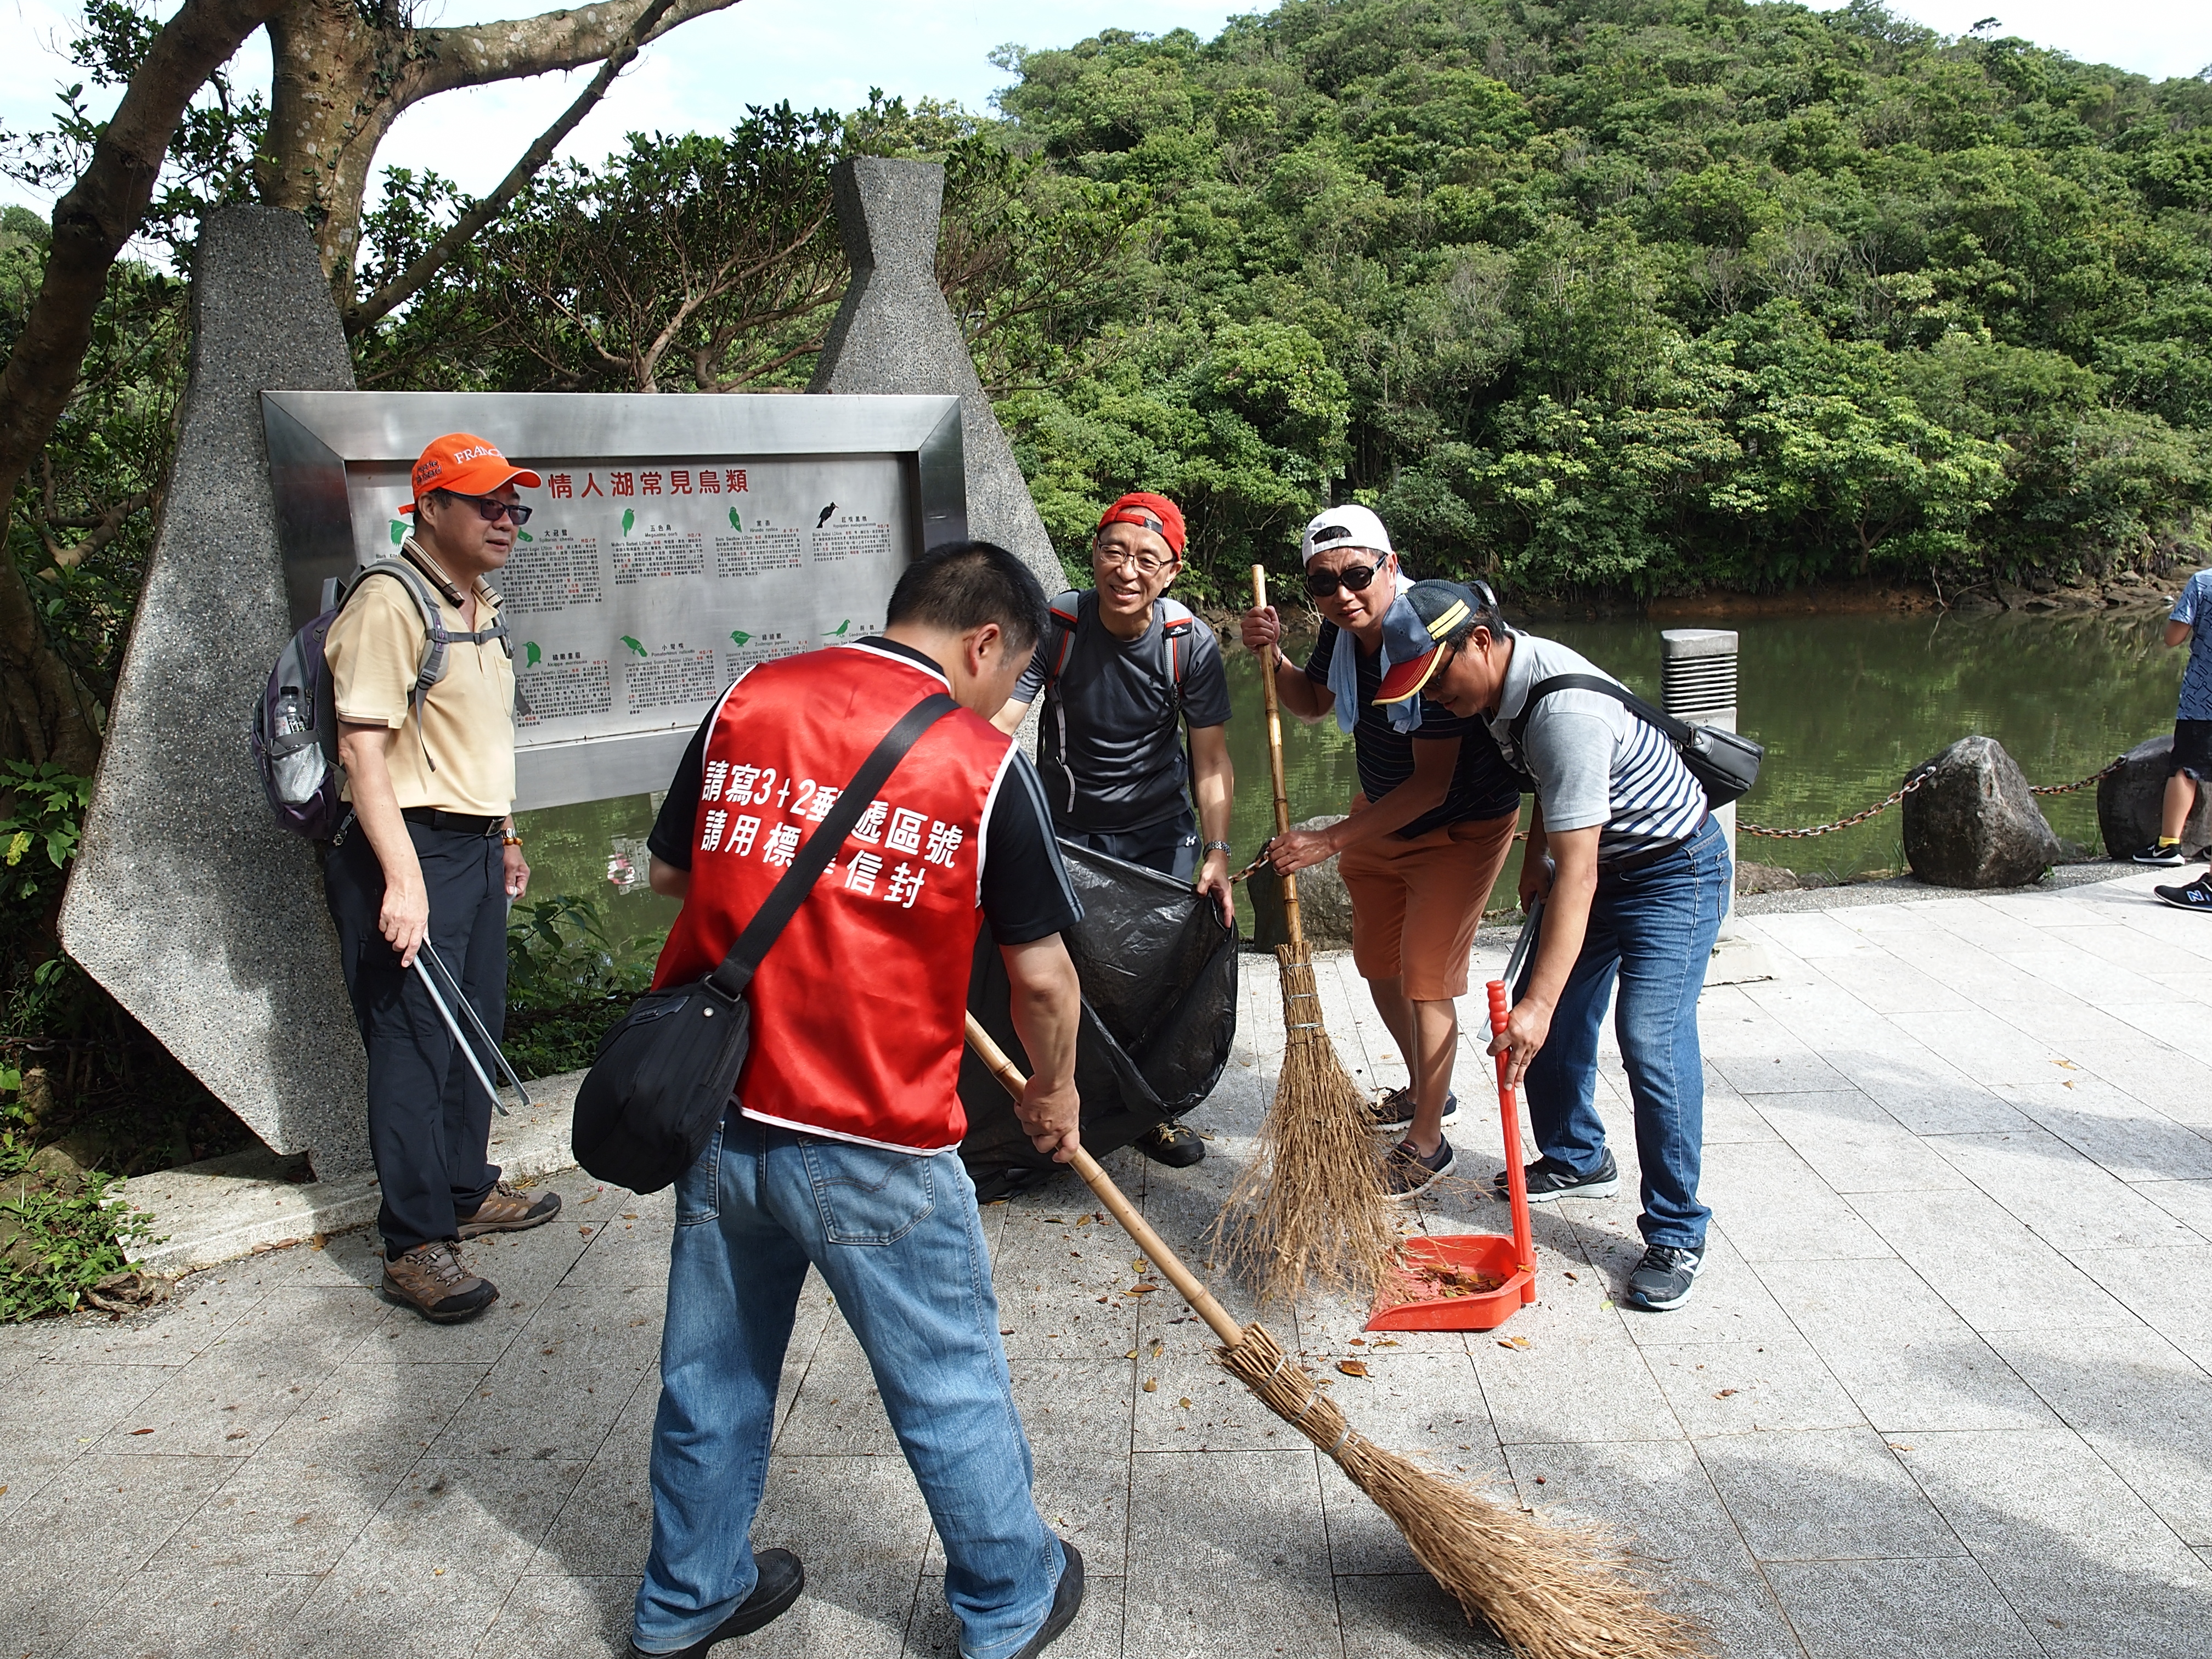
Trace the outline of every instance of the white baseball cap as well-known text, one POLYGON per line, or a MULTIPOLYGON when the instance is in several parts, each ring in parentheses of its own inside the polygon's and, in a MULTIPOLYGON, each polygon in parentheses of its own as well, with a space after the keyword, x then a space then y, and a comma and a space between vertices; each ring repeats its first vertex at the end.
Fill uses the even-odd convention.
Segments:
POLYGON ((1302 544, 1302 559, 1309 563, 1316 555, 1341 547, 1364 548, 1382 556, 1395 553, 1387 529, 1376 514, 1365 507, 1354 504, 1331 507, 1314 518, 1306 527, 1302 544))

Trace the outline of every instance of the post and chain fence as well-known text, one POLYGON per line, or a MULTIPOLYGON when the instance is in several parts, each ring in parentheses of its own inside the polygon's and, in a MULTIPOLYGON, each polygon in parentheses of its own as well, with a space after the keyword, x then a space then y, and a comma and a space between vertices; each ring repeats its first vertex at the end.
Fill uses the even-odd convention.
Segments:
MULTIPOLYGON (((1897 805, 1926 782, 1930 773, 1925 769, 1912 774, 1899 789, 1870 807, 1834 822, 1807 828, 1778 829, 1738 821, 1738 835, 1780 839, 1805 839, 1827 835, 1867 822, 1897 805)), ((2031 793, 2039 796, 2069 794, 2098 783, 2125 764, 2124 754, 2099 771, 2075 781, 2061 785, 2030 786, 2031 793)))

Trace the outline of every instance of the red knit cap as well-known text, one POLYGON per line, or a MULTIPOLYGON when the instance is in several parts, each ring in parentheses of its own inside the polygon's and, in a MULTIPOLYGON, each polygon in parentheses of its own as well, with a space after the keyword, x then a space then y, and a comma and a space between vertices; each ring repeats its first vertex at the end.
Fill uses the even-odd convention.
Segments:
POLYGON ((1160 534, 1175 556, 1181 559, 1185 548, 1186 527, 1182 514, 1176 504, 1164 496, 1152 493, 1133 492, 1123 495, 1105 510, 1097 524, 1099 532, 1113 523, 1129 523, 1160 534))

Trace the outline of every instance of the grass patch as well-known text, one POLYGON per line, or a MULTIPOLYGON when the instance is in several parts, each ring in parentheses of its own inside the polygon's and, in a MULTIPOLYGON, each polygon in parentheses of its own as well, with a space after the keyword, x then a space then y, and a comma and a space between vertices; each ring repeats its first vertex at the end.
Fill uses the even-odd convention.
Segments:
POLYGON ((130 1272, 125 1246, 135 1240, 150 1240, 150 1217, 112 1192, 118 1178, 96 1170, 83 1170, 53 1148, 40 1150, 11 1131, 0 1132, 0 1322, 11 1322, 75 1310, 109 1279, 130 1272))

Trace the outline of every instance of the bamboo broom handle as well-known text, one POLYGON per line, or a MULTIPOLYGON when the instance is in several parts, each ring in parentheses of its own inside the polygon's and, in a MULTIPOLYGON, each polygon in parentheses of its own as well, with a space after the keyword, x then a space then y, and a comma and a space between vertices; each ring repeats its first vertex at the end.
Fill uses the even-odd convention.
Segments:
MULTIPOLYGON (((1277 834, 1288 834, 1290 828, 1278 691, 1275 677, 1275 655, 1280 642, 1257 654, 1261 658, 1261 675, 1277 834)), ((1302 952, 1304 944, 1301 918, 1294 876, 1279 876, 1291 945, 1302 952)), ((1264 609, 1268 604, 1264 566, 1256 563, 1250 568, 1255 607, 1264 609)))
MULTIPOLYGON (((1234 1347, 1243 1340, 1243 1328, 1218 1302, 1134 1208, 1096 1159, 1079 1146, 1070 1163, 1119 1224, 1226 1346, 1234 1347)), ((966 1019, 966 1042, 1010 1094, 1018 1099, 1028 1080, 970 1012, 966 1019)))

